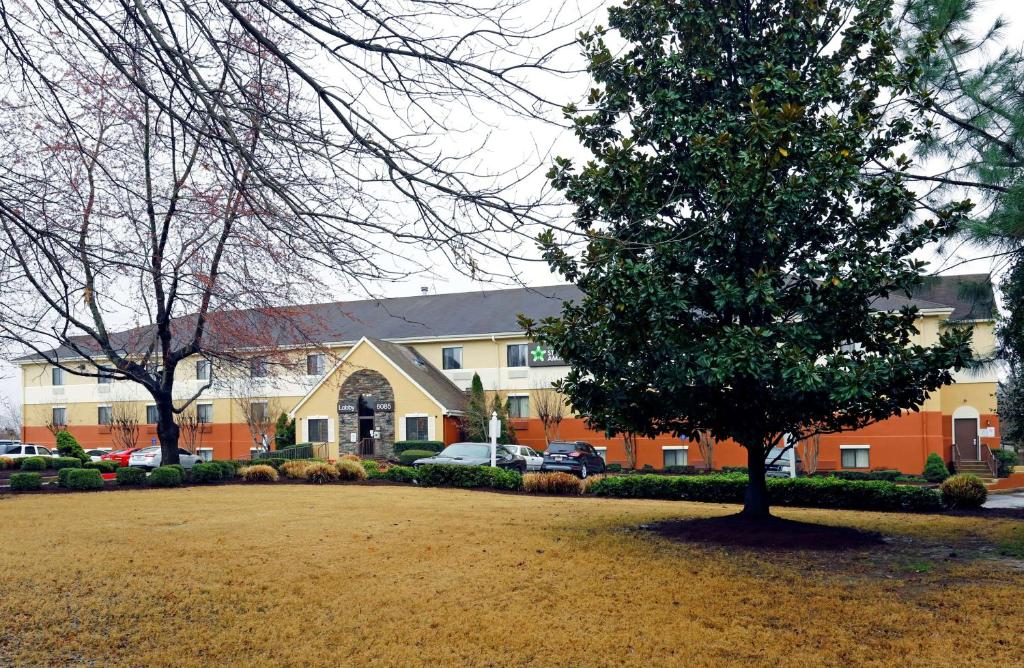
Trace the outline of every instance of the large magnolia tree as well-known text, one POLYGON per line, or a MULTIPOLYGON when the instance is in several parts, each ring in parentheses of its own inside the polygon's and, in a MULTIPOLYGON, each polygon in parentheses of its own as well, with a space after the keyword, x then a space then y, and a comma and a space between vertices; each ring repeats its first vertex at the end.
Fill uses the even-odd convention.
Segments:
POLYGON ((743 513, 755 518, 769 515, 764 460, 771 449, 823 433, 853 429, 920 407, 931 391, 951 381, 951 371, 970 361, 970 332, 951 328, 927 346, 916 337, 914 309, 886 299, 906 297, 920 281, 923 265, 912 254, 951 230, 967 208, 963 203, 944 207, 928 218, 914 216, 915 200, 903 178, 910 161, 899 150, 916 132, 912 118, 886 119, 884 102, 907 87, 895 59, 890 0, 665 0, 632 0, 610 10, 610 28, 585 35, 583 42, 595 85, 586 110, 568 109, 580 141, 594 158, 582 166, 559 158, 549 177, 575 206, 575 222, 591 239, 582 257, 565 252, 551 232, 541 238, 550 265, 583 290, 582 300, 565 305, 560 318, 525 325, 564 357, 571 369, 561 386, 575 409, 597 429, 652 437, 664 433, 735 441, 747 449, 750 476, 743 513), (606 40, 610 32, 626 47, 613 49, 606 40))

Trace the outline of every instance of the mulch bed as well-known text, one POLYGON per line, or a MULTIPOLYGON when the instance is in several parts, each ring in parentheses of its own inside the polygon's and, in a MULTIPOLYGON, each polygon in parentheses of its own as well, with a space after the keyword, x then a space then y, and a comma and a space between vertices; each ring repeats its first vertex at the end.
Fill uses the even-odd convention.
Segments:
POLYGON ((715 546, 749 548, 763 550, 810 550, 833 551, 859 550, 873 548, 885 544, 881 534, 844 527, 839 527, 794 521, 771 516, 767 519, 755 520, 739 514, 718 517, 664 521, 644 527, 674 541, 710 544, 715 546))

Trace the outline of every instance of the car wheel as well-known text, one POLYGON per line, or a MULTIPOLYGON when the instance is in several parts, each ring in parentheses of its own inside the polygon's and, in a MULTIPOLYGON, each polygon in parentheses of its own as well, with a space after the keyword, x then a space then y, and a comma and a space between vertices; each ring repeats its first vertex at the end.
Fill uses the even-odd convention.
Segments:
POLYGON ((580 475, 581 479, 586 479, 588 475, 588 471, 585 463, 581 465, 580 475))

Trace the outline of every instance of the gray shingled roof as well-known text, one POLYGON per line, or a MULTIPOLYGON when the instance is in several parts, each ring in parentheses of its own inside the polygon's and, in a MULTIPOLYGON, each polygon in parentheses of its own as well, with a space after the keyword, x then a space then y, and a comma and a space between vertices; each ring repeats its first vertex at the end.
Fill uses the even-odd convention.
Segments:
MULTIPOLYGON (((519 288, 446 294, 430 294, 405 297, 293 306, 264 312, 240 311, 212 315, 211 332, 222 331, 225 338, 270 341, 275 345, 303 345, 311 343, 352 343, 364 336, 378 340, 400 340, 483 335, 521 331, 516 315, 522 313, 536 320, 559 315, 563 300, 580 299, 580 290, 571 284, 531 288, 519 288), (246 331, 258 333, 258 337, 244 335, 246 331)), ((990 319, 994 312, 991 282, 986 274, 929 278, 912 300, 900 294, 877 300, 872 306, 879 310, 896 310, 909 303, 923 309, 953 308, 952 319, 990 319)), ((149 337, 145 327, 121 332, 115 336, 124 350, 140 350, 149 337)), ((61 349, 61 358, 74 358, 73 350, 61 349)), ((190 317, 179 320, 183 329, 187 328, 190 317)), ((26 356, 17 361, 31 361, 39 356, 26 356)))
POLYGON ((411 347, 367 337, 369 341, 411 378, 431 396, 438 401, 449 411, 465 412, 467 408, 467 399, 465 393, 460 389, 444 374, 411 347))

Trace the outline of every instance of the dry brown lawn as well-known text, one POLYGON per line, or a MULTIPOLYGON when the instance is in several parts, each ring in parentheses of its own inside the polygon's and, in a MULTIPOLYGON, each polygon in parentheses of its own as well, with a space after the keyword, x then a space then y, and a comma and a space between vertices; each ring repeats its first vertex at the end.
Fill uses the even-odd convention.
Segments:
POLYGON ((1018 623, 1024 606, 1024 574, 1019 563, 998 555, 997 545, 1022 531, 1020 520, 796 510, 777 510, 785 518, 883 531, 886 545, 854 551, 766 551, 672 542, 640 525, 668 518, 722 515, 736 508, 709 504, 544 497, 401 487, 281 485, 0 497, 0 664, 180 666, 189 665, 471 666, 1022 665, 1018 623))

